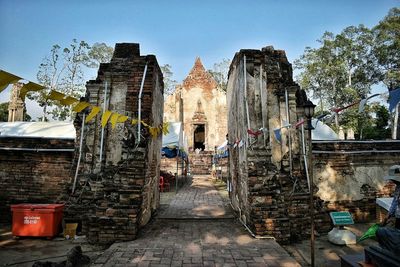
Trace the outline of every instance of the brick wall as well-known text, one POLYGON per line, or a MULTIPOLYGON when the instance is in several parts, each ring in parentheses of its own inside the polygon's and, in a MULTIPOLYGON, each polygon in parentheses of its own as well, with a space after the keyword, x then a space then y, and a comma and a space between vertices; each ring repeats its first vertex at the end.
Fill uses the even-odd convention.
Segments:
POLYGON ((356 222, 370 222, 375 220, 376 216, 376 206, 375 202, 377 197, 388 197, 394 192, 394 184, 383 180, 390 166, 399 164, 400 154, 400 141, 392 140, 387 140, 383 141, 313 141, 313 147, 314 179, 319 192, 315 193, 323 200, 325 206, 328 211, 336 211, 347 210, 351 212, 356 222))
MULTIPOLYGON (((162 157, 161 159, 161 163, 160 170, 167 172, 169 172, 174 175, 177 171, 177 158, 170 158, 162 157)), ((181 162, 180 158, 179 160, 179 164, 181 162)), ((179 167, 179 172, 180 170, 180 165, 179 167)))
MULTIPOLYGON (((104 144, 102 148, 102 158, 100 158, 101 142, 101 116, 97 116, 94 121, 85 127, 85 133, 82 169, 79 175, 78 189, 74 194, 67 212, 69 220, 81 221, 83 230, 88 236, 89 242, 105 244, 120 241, 131 240, 135 238, 139 228, 147 223, 159 204, 159 194, 158 189, 160 165, 161 135, 155 138, 151 137, 146 128, 142 126, 139 140, 138 125, 132 125, 130 120, 124 123, 119 123, 114 130, 108 123, 104 130, 104 144)), ((106 83, 107 81, 107 101, 108 109, 133 118, 138 118, 138 99, 140 87, 146 64, 147 68, 143 90, 141 108, 141 119, 150 125, 162 125, 163 103, 163 87, 162 74, 154 55, 140 56, 139 44, 116 44, 114 55, 110 63, 100 65, 97 79, 87 83, 87 98, 91 104, 103 107, 106 83)), ((81 130, 81 113, 75 122, 78 134, 81 130)), ((79 136, 76 145, 79 146, 79 136)))
POLYGON ((68 139, 23 138, 17 137, 0 137, 0 187, 3 188, 0 198, 0 222, 11 222, 10 204, 25 203, 56 203, 59 196, 62 192, 65 184, 70 181, 71 165, 74 154, 74 140, 68 139))
POLYGON ((198 154, 194 152, 189 152, 190 172, 191 174, 206 175, 211 173, 213 152, 211 151, 200 151, 198 154))

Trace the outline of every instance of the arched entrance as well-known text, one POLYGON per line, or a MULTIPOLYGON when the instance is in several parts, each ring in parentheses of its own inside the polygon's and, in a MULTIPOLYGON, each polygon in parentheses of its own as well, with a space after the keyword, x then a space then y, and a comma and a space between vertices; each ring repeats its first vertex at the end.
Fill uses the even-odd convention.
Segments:
POLYGON ((194 127, 194 134, 193 139, 194 137, 194 142, 193 146, 195 150, 197 149, 204 150, 205 148, 205 124, 195 124, 194 127))

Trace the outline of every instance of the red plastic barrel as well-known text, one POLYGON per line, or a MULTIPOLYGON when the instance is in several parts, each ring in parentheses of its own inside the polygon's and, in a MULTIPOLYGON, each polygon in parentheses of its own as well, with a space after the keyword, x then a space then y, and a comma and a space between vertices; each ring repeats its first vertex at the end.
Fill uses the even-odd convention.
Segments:
POLYGON ((62 219, 63 215, 64 204, 19 204, 15 205, 11 205, 11 209, 13 214, 12 219, 12 232, 13 236, 29 236, 52 237, 56 236, 59 232, 62 219))

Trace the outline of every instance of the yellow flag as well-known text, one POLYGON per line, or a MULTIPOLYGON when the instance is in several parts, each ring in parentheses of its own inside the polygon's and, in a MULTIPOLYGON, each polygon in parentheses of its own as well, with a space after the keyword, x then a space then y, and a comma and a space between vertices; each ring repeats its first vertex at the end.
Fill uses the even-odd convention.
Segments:
POLYGON ((136 125, 138 122, 138 120, 136 119, 132 119, 131 122, 132 125, 136 125))
POLYGON ((45 87, 41 85, 31 82, 26 83, 28 84, 24 84, 20 91, 20 98, 24 100, 27 93, 33 91, 38 91, 44 89, 45 87))
POLYGON ((111 111, 107 110, 103 113, 102 117, 101 124, 103 128, 105 127, 112 113, 111 111))
POLYGON ((64 105, 71 105, 77 102, 78 102, 80 101, 76 98, 69 96, 68 96, 65 98, 60 100, 60 103, 64 105))
POLYGON ((89 106, 91 105, 87 102, 81 101, 83 102, 76 103, 78 104, 74 106, 73 111, 78 112, 80 112, 89 106))
POLYGON ((143 121, 141 121, 141 124, 146 127, 149 127, 149 125, 143 121))
POLYGON ((2 70, 0 70, 0 92, 1 92, 10 84, 16 83, 18 81, 22 79, 22 78, 19 77, 10 73, 6 72, 2 70))
POLYGON ((117 113, 114 113, 111 115, 110 122, 112 126, 112 128, 113 130, 116 126, 118 119, 118 117, 121 115, 117 113))
POLYGON ((118 123, 123 123, 128 120, 128 116, 122 115, 121 114, 118 118, 118 122, 117 120, 118 123))
POLYGON ((65 96, 65 94, 59 92, 54 90, 51 90, 50 94, 48 95, 48 99, 53 100, 58 100, 58 101, 63 99, 65 96))
POLYGON ((157 132, 158 132, 156 127, 149 127, 149 132, 150 134, 153 138, 157 136, 157 132))
POLYGON ((99 113, 100 109, 99 107, 95 106, 93 106, 90 113, 89 114, 86 118, 85 122, 88 123, 90 121, 99 113))
POLYGON ((162 131, 164 135, 168 134, 169 132, 169 123, 168 122, 164 122, 162 126, 162 131))

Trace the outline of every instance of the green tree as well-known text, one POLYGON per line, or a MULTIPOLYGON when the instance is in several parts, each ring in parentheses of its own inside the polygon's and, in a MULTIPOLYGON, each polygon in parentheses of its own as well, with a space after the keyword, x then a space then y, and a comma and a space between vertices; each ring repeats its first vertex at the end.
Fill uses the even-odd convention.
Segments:
MULTIPOLYGON (((338 36, 329 32, 325 32, 319 42, 321 47, 315 48, 306 47, 304 54, 294 62, 297 69, 301 70, 300 74, 297 78, 300 86, 312 94, 312 97, 319 100, 319 109, 323 111, 335 107, 344 107, 366 97, 370 93, 372 85, 379 82, 380 76, 376 58, 373 52, 373 36, 372 31, 363 25, 346 27, 338 36)), ((351 109, 341 113, 340 120, 338 116, 335 117, 335 129, 339 128, 339 124, 345 128, 353 128, 356 132, 361 129, 359 126, 369 121, 351 109)))
POLYGON ((226 92, 227 88, 228 76, 229 69, 231 62, 231 60, 227 59, 222 59, 222 61, 214 64, 212 69, 208 71, 217 83, 219 88, 220 89, 225 92, 226 92))
POLYGON ((167 64, 160 66, 160 68, 163 74, 164 88, 164 93, 166 96, 174 93, 177 83, 177 81, 172 79, 173 75, 173 74, 171 65, 167 64))
MULTIPOLYGON (((314 49, 307 47, 304 54, 299 59, 295 61, 295 68, 299 69, 302 71, 298 77, 300 85, 307 91, 312 93, 313 97, 319 99, 319 108, 322 110, 340 106, 348 104, 354 94, 350 89, 344 90, 346 87, 346 72, 345 63, 342 57, 340 57, 335 39, 335 35, 330 32, 325 32, 320 40, 317 41, 322 45, 318 48, 314 49)), ((337 127, 340 125, 337 117, 335 123, 337 127)))
MULTIPOLYGON (((2 102, 4 103, 0 103, 0 121, 5 122, 9 121, 8 120, 9 110, 9 102, 2 102)), ((24 121, 31 121, 31 117, 26 111, 26 107, 24 110, 24 121)))
POLYGON ((104 43, 94 43, 90 49, 88 53, 89 59, 87 66, 93 68, 98 68, 100 65, 100 63, 107 63, 111 61, 114 50, 113 48, 104 43))
POLYGON ((5 103, 0 103, 0 121, 5 122, 9 121, 8 120, 8 113, 9 113, 8 109, 8 105, 9 103, 7 102, 3 102, 5 103))
POLYGON ((339 34, 335 38, 336 45, 338 49, 338 55, 343 59, 347 74, 347 82, 346 86, 355 89, 360 97, 364 98, 371 92, 371 86, 379 81, 380 75, 379 71, 378 71, 376 59, 372 51, 373 45, 374 44, 372 31, 363 25, 359 25, 358 27, 352 26, 347 27, 339 34))
MULTIPOLYGON (((373 28, 375 39, 374 54, 376 55, 382 75, 382 81, 387 87, 389 91, 396 89, 400 87, 400 14, 400 8, 392 8, 384 19, 380 21, 378 25, 373 28)), ((400 119, 399 121, 400 105, 395 110, 395 111, 392 117, 392 139, 400 139, 400 119)))
POLYGON ((400 8, 392 8, 384 19, 380 21, 378 25, 373 28, 373 32, 375 36, 375 45, 373 51, 377 59, 382 72, 382 80, 389 90, 397 89, 400 85, 400 15, 400 8))
POLYGON ((384 106, 379 104, 375 104, 371 106, 371 111, 375 113, 375 117, 376 118, 372 119, 372 123, 368 124, 365 125, 364 134, 361 139, 368 139, 381 140, 385 139, 390 138, 391 132, 390 128, 389 127, 389 123, 390 115, 388 109, 384 106))
POLYGON ((51 90, 56 90, 70 96, 79 97, 83 95, 84 91, 84 74, 82 69, 89 59, 88 55, 89 45, 84 41, 79 42, 75 39, 73 39, 70 45, 62 49, 59 45, 53 45, 49 57, 44 58, 43 62, 39 65, 39 70, 37 74, 37 78, 40 83, 46 87, 44 90, 30 94, 28 97, 38 102, 38 104, 42 107, 43 111, 42 121, 48 121, 47 115, 52 114, 53 119, 66 120, 67 118, 72 119, 72 111, 70 107, 61 105, 59 103, 47 100, 47 96, 51 90), (51 111, 48 111, 48 107, 53 107, 51 111))
POLYGON ((87 67, 96 68, 102 63, 106 62, 111 59, 113 50, 103 43, 96 43, 92 48, 84 41, 78 41, 74 38, 70 44, 64 48, 57 44, 53 46, 48 57, 45 57, 39 67, 37 78, 39 82, 46 87, 44 90, 28 94, 29 98, 36 101, 42 107, 43 111, 42 121, 47 121, 50 113, 53 119, 58 120, 72 120, 72 110, 70 106, 60 105, 57 101, 48 101, 47 96, 52 89, 73 97, 79 98, 85 93, 85 71, 87 67), (49 112, 49 107, 51 107, 49 112))

